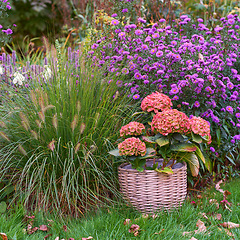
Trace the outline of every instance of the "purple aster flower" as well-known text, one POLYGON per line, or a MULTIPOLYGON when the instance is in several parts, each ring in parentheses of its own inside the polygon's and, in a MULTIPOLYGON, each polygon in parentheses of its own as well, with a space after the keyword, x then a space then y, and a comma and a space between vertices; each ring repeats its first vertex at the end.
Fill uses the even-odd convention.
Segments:
POLYGON ((138 22, 145 23, 147 23, 145 22, 147 21, 142 18, 138 18, 138 22))
POLYGON ((240 135, 236 135, 232 138, 235 140, 240 140, 240 135))
POLYGON ((151 36, 155 39, 160 37, 159 33, 154 33, 154 34, 151 36))
POLYGON ((6 29, 8 30, 2 30, 2 32, 6 33, 8 35, 12 34, 14 32, 10 29, 6 29))
POLYGON ((122 10, 123 13, 127 13, 128 11, 128 9, 126 8, 122 10))
POLYGON ((139 36, 139 35, 143 34, 143 31, 139 29, 138 28, 135 32, 135 34, 139 36))
POLYGON ((160 19, 159 22, 162 23, 167 21, 164 19, 160 19))
POLYGON ((149 84, 149 80, 144 80, 144 84, 149 84))
POLYGON ((137 100, 138 98, 139 100, 140 96, 139 94, 135 94, 134 96, 133 94, 133 99, 137 100))
POLYGON ((201 22, 202 24, 203 20, 202 18, 198 18, 197 20, 200 24, 201 22))
POLYGON ((232 74, 235 74, 233 75, 238 74, 238 71, 237 70, 232 68, 231 70, 232 74))
POLYGON ((240 118, 240 113, 236 113, 235 117, 236 115, 236 118, 240 118))
POLYGON ((229 81, 227 84, 227 88, 231 90, 235 87, 234 86, 233 83, 229 81))
POLYGON ((228 22, 231 26, 232 25, 236 22, 235 21, 234 19, 228 19, 227 23, 228 22))
POLYGON ((231 143, 235 144, 233 143, 235 143, 235 139, 231 139, 231 143))
POLYGON ((138 72, 137 71, 134 75, 135 78, 137 79, 141 79, 142 77, 142 75, 138 72))
POLYGON ((226 112, 227 111, 232 114, 233 114, 233 108, 231 106, 227 106, 226 108, 226 112))
POLYGON ((210 147, 210 151, 215 152, 215 148, 214 147, 210 147))
POLYGON ((177 94, 179 91, 179 89, 177 88, 172 88, 169 93, 171 95, 177 94))
POLYGON ((114 25, 118 25, 119 23, 119 21, 115 19, 111 21, 111 24, 114 25))
POLYGON ((216 116, 212 116, 212 121, 216 123, 219 123, 220 121, 218 117, 216 116))
POLYGON ((126 36, 125 32, 121 32, 117 35, 121 38, 122 38, 126 36))
POLYGON ((122 71, 123 74, 128 74, 129 72, 130 71, 126 68, 123 68, 122 71))
POLYGON ((156 56, 159 57, 163 56, 163 52, 161 51, 157 51, 156 56))
POLYGON ((236 125, 239 129, 240 127, 240 123, 237 123, 236 125))
POLYGON ((111 15, 111 17, 115 17, 119 16, 115 13, 111 15))
POLYGON ((10 10, 11 8, 11 6, 10 5, 6 5, 6 8, 10 10))
POLYGON ((171 99, 174 100, 178 100, 180 98, 176 95, 171 99))
POLYGON ((153 54, 155 54, 157 50, 156 48, 152 49, 151 49, 150 53, 153 54))
POLYGON ((143 50, 148 50, 148 46, 145 44, 143 44, 142 47, 143 50))

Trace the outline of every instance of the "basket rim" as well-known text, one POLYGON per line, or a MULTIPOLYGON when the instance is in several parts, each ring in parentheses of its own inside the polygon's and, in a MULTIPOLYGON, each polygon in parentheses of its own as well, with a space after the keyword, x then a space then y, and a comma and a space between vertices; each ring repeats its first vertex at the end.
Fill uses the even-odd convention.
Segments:
MULTIPOLYGON (((130 164, 131 165, 130 163, 126 162, 124 163, 122 163, 118 168, 119 171, 123 171, 130 172, 134 173, 135 172, 140 173, 142 172, 140 172, 135 169, 124 169, 123 167, 130 164)), ((183 166, 179 168, 173 169, 171 170, 175 173, 179 171, 182 171, 183 169, 187 169, 187 166, 186 162, 181 162, 180 163, 184 164, 183 165, 183 166)), ((147 173, 156 172, 155 170, 144 170, 142 173, 147 173)), ((150 159, 146 161, 150 161, 153 159, 150 159)), ((179 163, 179 162, 175 162, 178 163, 179 163)))

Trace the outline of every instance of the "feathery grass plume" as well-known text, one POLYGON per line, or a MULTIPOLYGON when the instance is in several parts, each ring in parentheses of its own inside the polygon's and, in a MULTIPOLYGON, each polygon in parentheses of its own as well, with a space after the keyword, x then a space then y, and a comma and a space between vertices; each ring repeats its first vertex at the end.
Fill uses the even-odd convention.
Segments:
POLYGON ((73 132, 74 131, 77 125, 78 120, 78 116, 79 115, 75 114, 74 118, 71 124, 71 128, 73 132))
POLYGON ((58 124, 57 113, 55 113, 52 119, 52 123, 55 129, 57 130, 58 124))
POLYGON ((79 115, 81 109, 81 105, 80 101, 77 101, 77 111, 79 115))
POLYGON ((4 123, 6 122, 0 121, 0 127, 5 128, 7 128, 7 125, 4 123))
POLYGON ((3 132, 1 130, 0 135, 1 137, 7 141, 10 142, 10 140, 7 135, 3 132))
POLYGON ((81 144, 82 143, 77 143, 77 146, 76 144, 74 151, 75 149, 75 154, 79 151, 81 144))
POLYGON ((30 96, 35 108, 37 109, 38 107, 38 103, 36 95, 34 91, 35 90, 31 90, 30 92, 30 96))
POLYGON ((55 140, 53 140, 48 144, 48 148, 52 151, 54 151, 55 147, 55 140))
POLYGON ((24 115, 21 111, 19 114, 19 115, 22 121, 21 120, 22 125, 26 130, 27 132, 30 128, 30 124, 28 119, 25 114, 24 115))
POLYGON ((35 121, 38 127, 41 128, 42 126, 41 127, 42 122, 40 122, 37 118, 35 121))
POLYGON ((40 91, 39 101, 39 105, 43 113, 44 107, 45 109, 44 100, 44 96, 42 95, 44 95, 42 91, 40 91))
POLYGON ((48 105, 43 109, 43 113, 44 113, 49 109, 55 108, 55 106, 53 105, 48 105))
POLYGON ((78 133, 83 134, 84 131, 86 127, 86 124, 84 123, 83 122, 80 126, 80 132, 78 133))
POLYGON ((27 156, 27 153, 21 144, 19 144, 18 147, 19 152, 25 156, 27 156))
POLYGON ((38 135, 34 130, 30 130, 31 133, 33 137, 37 140, 38 139, 38 135))
POLYGON ((48 96, 46 92, 43 93, 43 98, 45 102, 45 105, 49 105, 48 96))
POLYGON ((45 116, 43 112, 41 111, 37 113, 39 114, 38 115, 42 122, 45 122, 45 116))

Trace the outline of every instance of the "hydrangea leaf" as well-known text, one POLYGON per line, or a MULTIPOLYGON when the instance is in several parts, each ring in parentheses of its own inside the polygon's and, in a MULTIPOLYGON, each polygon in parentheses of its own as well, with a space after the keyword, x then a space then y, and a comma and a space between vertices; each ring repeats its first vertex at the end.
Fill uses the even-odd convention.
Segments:
POLYGON ((156 143, 161 147, 166 145, 169 144, 169 140, 168 137, 163 136, 159 138, 156 140, 156 143))
POLYGON ((119 151, 119 149, 115 149, 108 152, 108 153, 116 157, 120 156, 119 151))
POLYGON ((192 132, 191 136, 192 134, 192 140, 195 142, 200 144, 201 142, 202 144, 202 139, 200 135, 195 134, 192 132))
POLYGON ((158 168, 154 169, 154 170, 160 173, 162 173, 171 174, 169 175, 173 174, 173 170, 171 168, 167 167, 166 166, 163 170, 161 169, 156 169, 158 168))
POLYGON ((172 150, 170 151, 188 152, 193 152, 197 150, 197 148, 195 144, 191 143, 179 143, 177 144, 171 145, 170 149, 172 150))
POLYGON ((201 159, 204 164, 206 164, 205 158, 202 152, 198 146, 195 147, 197 148, 195 152, 197 156, 201 159))
POLYGON ((197 176, 199 172, 199 164, 198 157, 193 153, 191 152, 187 152, 189 153, 182 154, 182 160, 188 163, 189 166, 192 174, 192 176, 197 176))
POLYGON ((174 139, 175 139, 181 142, 185 141, 185 139, 183 135, 179 133, 173 133, 173 135, 172 135, 174 139))

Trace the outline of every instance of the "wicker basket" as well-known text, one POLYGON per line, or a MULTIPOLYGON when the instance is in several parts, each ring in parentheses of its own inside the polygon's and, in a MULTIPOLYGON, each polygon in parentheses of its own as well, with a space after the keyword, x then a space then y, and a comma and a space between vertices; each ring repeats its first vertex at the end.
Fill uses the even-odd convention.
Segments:
MULTIPOLYGON (((118 174, 120 186, 120 189, 127 201, 128 201, 137 209, 142 212, 151 213, 155 212, 158 210, 165 209, 169 210, 174 208, 178 208, 183 202, 186 196, 187 192, 187 171, 186 173, 187 166, 185 162, 183 163, 178 163, 174 165, 173 170, 174 173, 171 175, 166 174, 157 172, 153 170, 144 170, 143 172, 139 172, 136 170, 131 168, 130 164, 126 163, 120 165, 118 169, 118 174)), ((153 161, 151 160, 147 161, 147 166, 151 166, 153 161)), ((162 160, 158 160, 158 162, 162 163, 162 160)))

